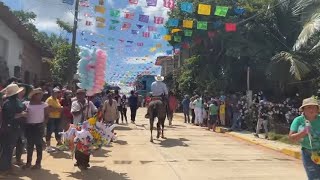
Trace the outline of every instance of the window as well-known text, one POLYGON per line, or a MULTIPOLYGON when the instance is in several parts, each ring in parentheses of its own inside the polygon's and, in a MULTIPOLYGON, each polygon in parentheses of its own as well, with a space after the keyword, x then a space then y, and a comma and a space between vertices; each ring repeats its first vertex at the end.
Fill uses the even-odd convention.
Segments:
POLYGON ((0 37, 0 61, 6 61, 5 56, 6 58, 7 43, 7 42, 4 38, 0 37))
POLYGON ((21 70, 20 66, 14 66, 14 77, 19 78, 21 77, 21 70))
POLYGON ((30 84, 30 72, 29 71, 25 71, 24 74, 24 83, 29 84, 30 84))

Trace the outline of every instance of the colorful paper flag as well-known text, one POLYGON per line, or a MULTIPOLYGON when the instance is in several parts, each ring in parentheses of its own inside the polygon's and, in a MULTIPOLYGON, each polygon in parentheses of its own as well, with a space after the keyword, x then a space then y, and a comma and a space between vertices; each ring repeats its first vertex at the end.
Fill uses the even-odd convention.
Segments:
POLYGON ((110 16, 113 17, 120 17, 120 10, 112 9, 110 11, 110 16))
POLYGON ((84 16, 86 17, 90 17, 92 16, 88 13, 84 13, 84 16))
POLYGON ((154 26, 148 26, 148 31, 151 31, 149 32, 153 31, 157 31, 157 28, 154 26))
POLYGON ((74 4, 74 0, 64 0, 61 2, 65 3, 69 5, 73 5, 74 4))
POLYGON ((104 5, 104 0, 99 0, 99 5, 104 5))
POLYGON ((241 7, 238 7, 234 9, 234 13, 238 15, 243 15, 245 13, 245 9, 241 7))
POLYGON ((146 0, 147 6, 157 6, 157 0, 146 0))
POLYGON ((216 34, 216 32, 214 31, 208 31, 208 36, 209 38, 213 38, 216 34))
POLYGON ((109 37, 108 40, 113 41, 116 39, 109 37))
POLYGON ((177 42, 181 42, 181 36, 174 36, 174 41, 177 42))
POLYGON ((90 26, 92 25, 92 22, 90 21, 86 21, 85 25, 90 26))
POLYGON ((132 34, 136 34, 135 35, 139 33, 139 31, 137 30, 131 30, 132 34))
POLYGON ((225 23, 225 28, 226 32, 235 32, 237 30, 236 25, 235 23, 225 23))
POLYGON ((182 48, 185 49, 189 49, 190 48, 190 44, 187 42, 183 42, 182 44, 182 48))
POLYGON ((172 36, 170 35, 167 35, 163 36, 163 39, 167 41, 171 41, 172 40, 172 36))
POLYGON ((180 29, 172 29, 171 32, 172 34, 178 32, 183 31, 180 29))
POLYGON ((140 29, 144 26, 143 25, 137 24, 136 27, 137 25, 138 29, 140 29))
POLYGON ((170 9, 174 9, 175 4, 174 0, 164 0, 163 2, 163 6, 170 9))
POLYGON ((197 29, 202 30, 207 30, 207 21, 198 21, 197 24, 197 29))
POLYGON ((189 37, 192 36, 193 31, 191 30, 184 30, 184 35, 189 37))
POLYGON ((194 9, 193 8, 193 3, 189 2, 182 2, 180 6, 181 10, 188 13, 193 13, 194 9))
POLYGON ((169 27, 177 27, 179 24, 179 19, 176 19, 172 18, 168 20, 168 23, 169 27))
POLYGON ((149 16, 148 15, 144 15, 140 14, 139 17, 139 21, 141 22, 148 23, 149 21, 149 16))
POLYGON ((132 4, 138 4, 138 0, 129 0, 129 3, 132 4))
POLYGON ((220 21, 215 21, 217 22, 213 22, 213 27, 216 29, 220 28, 222 26, 222 22, 220 21))
POLYGON ((101 17, 96 17, 96 21, 103 23, 105 23, 105 18, 101 17))
POLYGON ((133 19, 134 17, 134 13, 126 12, 125 13, 124 17, 127 19, 133 19))
POLYGON ((193 28, 193 20, 183 20, 183 27, 188 28, 193 28))
POLYGON ((109 25, 109 30, 116 30, 116 26, 111 25, 110 27, 109 25))
POLYGON ((162 44, 158 43, 157 45, 156 43, 156 48, 162 48, 162 44))
POLYGON ((104 23, 98 22, 96 26, 99 28, 104 28, 106 25, 104 23))
POLYGON ((152 47, 152 49, 151 47, 149 51, 152 52, 156 51, 157 49, 154 47, 152 47))
POLYGON ((150 37, 150 32, 143 32, 143 37, 147 37, 146 38, 150 37))
POLYGON ((140 47, 144 45, 144 43, 143 42, 139 42, 138 41, 137 46, 141 46, 140 47))
POLYGON ((125 22, 124 22, 122 26, 121 30, 127 30, 131 27, 131 23, 125 22))
POLYGON ((89 3, 87 0, 83 0, 85 1, 80 1, 79 4, 80 6, 85 7, 89 7, 90 4, 89 3))
POLYGON ((161 34, 157 33, 153 33, 153 39, 161 39, 161 34))
POLYGON ((215 13, 214 15, 219 16, 225 17, 227 14, 229 8, 226 6, 216 6, 215 13))
POLYGON ((168 55, 172 55, 172 50, 167 50, 166 53, 168 55))
POLYGON ((132 41, 127 40, 129 41, 126 42, 132 44, 134 42, 132 41))
POLYGON ((211 13, 211 5, 203 4, 199 4, 198 9, 198 14, 203 15, 210 15, 211 13))
POLYGON ((154 23, 157 24, 163 24, 164 20, 164 18, 162 17, 156 17, 155 15, 154 19, 154 23))
POLYGON ((118 20, 111 20, 112 25, 113 24, 117 24, 121 22, 118 20))
POLYGON ((100 5, 96 6, 95 7, 95 11, 103 14, 105 13, 105 7, 103 6, 98 6, 100 5))

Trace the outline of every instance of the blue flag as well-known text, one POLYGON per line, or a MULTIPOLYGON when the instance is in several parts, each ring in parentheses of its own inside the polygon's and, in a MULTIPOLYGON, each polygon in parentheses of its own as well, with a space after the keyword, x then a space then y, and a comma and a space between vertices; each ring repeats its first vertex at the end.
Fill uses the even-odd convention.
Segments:
POLYGON ((182 2, 181 5, 181 10, 185 12, 192 13, 193 13, 194 9, 193 8, 193 3, 187 2, 182 2))
POLYGON ((177 27, 179 24, 179 19, 174 19, 172 18, 168 20, 168 25, 171 27, 177 27))
POLYGON ((74 4, 74 0, 62 0, 62 2, 67 4, 72 5, 74 4))

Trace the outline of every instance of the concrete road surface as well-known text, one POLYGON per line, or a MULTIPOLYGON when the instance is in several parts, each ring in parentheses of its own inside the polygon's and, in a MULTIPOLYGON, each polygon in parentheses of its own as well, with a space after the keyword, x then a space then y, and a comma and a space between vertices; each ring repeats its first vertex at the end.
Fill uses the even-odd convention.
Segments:
POLYGON ((145 109, 139 109, 136 124, 123 125, 117 129, 118 136, 118 140, 109 147, 104 148, 95 152, 91 159, 91 169, 81 172, 78 168, 73 167, 74 161, 70 157, 69 152, 61 152, 50 154, 45 153, 42 164, 43 170, 23 170, 16 168, 18 175, 6 179, 32 179, 37 180, 76 179, 93 180, 97 179, 120 180, 205 180, 209 179, 224 180, 277 180, 304 180, 306 177, 301 162, 290 157, 270 150, 235 139, 227 135, 210 132, 198 127, 183 123, 180 119, 176 118, 173 123, 172 127, 166 127, 165 132, 166 139, 155 140, 153 144, 149 142, 149 130, 148 120, 144 119, 145 109))

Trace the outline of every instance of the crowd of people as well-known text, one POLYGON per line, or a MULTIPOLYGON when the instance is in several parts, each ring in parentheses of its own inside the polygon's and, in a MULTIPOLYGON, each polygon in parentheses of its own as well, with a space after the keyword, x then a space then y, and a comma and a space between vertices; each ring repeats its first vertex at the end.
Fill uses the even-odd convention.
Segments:
POLYGON ((1 90, 0 97, 0 136, 5 138, 1 138, 0 143, 0 175, 13 174, 12 161, 12 156, 15 148, 15 164, 25 169, 29 168, 36 169, 41 169, 42 153, 43 149, 50 153, 58 150, 62 143, 61 133, 68 130, 71 124, 75 125, 79 125, 91 117, 98 117, 99 121, 103 122, 109 125, 115 123, 119 123, 120 117, 122 123, 128 123, 127 114, 127 105, 131 110, 131 122, 135 123, 136 114, 138 107, 138 94, 132 90, 128 99, 125 94, 121 96, 118 90, 112 91, 106 91, 89 98, 84 89, 78 89, 74 91, 69 90, 60 86, 52 86, 45 83, 36 88, 31 85, 23 84, 18 78, 12 78, 7 82, 7 86, 1 90), (32 167, 32 157, 35 146, 37 155, 35 164, 32 167), (26 149, 27 155, 27 162, 22 161, 21 156, 26 149), (52 133, 56 141, 56 146, 52 145, 52 133))

